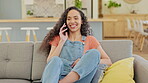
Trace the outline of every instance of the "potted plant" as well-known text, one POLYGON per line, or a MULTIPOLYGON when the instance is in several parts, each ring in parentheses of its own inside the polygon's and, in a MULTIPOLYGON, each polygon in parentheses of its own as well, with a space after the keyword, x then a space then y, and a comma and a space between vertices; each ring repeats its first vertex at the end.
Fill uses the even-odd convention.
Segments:
POLYGON ((121 3, 117 3, 116 1, 109 0, 107 4, 106 3, 103 5, 108 6, 106 7, 110 9, 110 13, 112 13, 112 10, 115 8, 121 7, 121 3))
POLYGON ((33 16, 33 10, 28 10, 27 13, 28 16, 31 17, 33 16))
POLYGON ((75 7, 79 8, 80 10, 82 7, 82 1, 80 0, 75 0, 75 7))

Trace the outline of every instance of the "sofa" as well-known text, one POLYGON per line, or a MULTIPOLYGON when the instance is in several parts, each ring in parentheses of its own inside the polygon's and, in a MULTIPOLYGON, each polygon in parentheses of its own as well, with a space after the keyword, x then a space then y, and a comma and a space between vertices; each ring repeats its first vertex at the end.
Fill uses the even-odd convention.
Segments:
MULTIPOLYGON (((43 71, 46 64, 46 58, 45 53, 42 53, 38 51, 38 49, 41 44, 41 42, 1 42, 0 45, 0 83, 38 83, 41 78, 42 74, 43 71)), ((111 59, 113 63, 119 60, 130 57, 135 57, 134 64, 134 79, 136 83, 147 83, 148 81, 148 61, 141 57, 137 55, 132 54, 133 45, 132 41, 128 40, 102 40, 100 42, 103 48, 109 56, 111 59)))

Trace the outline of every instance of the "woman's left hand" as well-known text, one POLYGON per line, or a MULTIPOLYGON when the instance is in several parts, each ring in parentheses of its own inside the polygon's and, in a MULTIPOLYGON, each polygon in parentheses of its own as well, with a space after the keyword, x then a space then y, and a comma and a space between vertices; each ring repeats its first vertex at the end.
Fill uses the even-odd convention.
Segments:
POLYGON ((73 65, 72 63, 71 67, 74 67, 80 59, 79 57, 74 63, 73 61, 73 65))

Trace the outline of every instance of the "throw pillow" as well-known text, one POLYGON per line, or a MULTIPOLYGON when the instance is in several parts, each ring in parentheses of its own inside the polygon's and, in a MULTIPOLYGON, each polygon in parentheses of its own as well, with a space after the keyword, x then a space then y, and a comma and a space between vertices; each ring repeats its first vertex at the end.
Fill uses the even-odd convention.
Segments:
POLYGON ((104 76, 101 82, 99 83, 135 83, 133 79, 134 74, 133 69, 133 64, 134 58, 132 57, 124 59, 123 59, 116 62, 109 67, 108 68, 105 72, 104 76))

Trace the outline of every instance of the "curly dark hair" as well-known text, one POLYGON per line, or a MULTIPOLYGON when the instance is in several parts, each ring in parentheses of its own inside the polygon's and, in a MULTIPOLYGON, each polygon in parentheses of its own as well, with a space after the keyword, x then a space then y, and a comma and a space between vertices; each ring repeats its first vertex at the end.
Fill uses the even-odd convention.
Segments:
MULTIPOLYGON (((52 46, 48 43, 53 40, 55 36, 59 36, 60 28, 64 25, 62 24, 66 23, 67 17, 68 12, 71 10, 75 10, 79 12, 81 17, 82 22, 80 31, 82 36, 85 36, 90 35, 90 28, 88 23, 87 18, 82 11, 75 7, 71 7, 67 8, 61 16, 61 17, 54 27, 52 27, 54 28, 50 30, 48 34, 47 34, 43 40, 41 45, 39 49, 40 51, 45 52, 46 52, 46 53, 48 57, 51 47, 52 46)), ((69 31, 68 32, 69 34, 69 31)))

